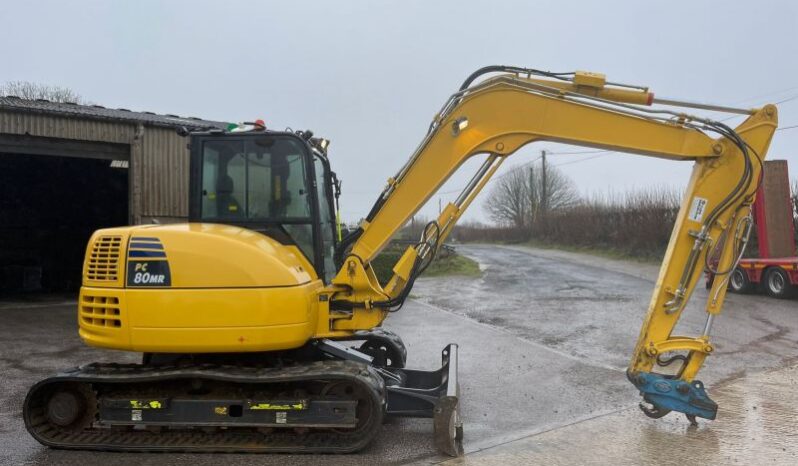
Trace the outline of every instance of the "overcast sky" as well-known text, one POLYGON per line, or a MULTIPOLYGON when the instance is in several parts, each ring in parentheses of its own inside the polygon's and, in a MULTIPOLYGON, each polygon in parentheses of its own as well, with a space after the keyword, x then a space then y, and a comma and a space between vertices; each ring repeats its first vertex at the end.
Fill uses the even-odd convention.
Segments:
MULTIPOLYGON (((394 174, 421 140, 435 111, 474 69, 491 64, 518 65, 558 71, 582 69, 605 73, 610 80, 650 86, 657 95, 748 107, 798 96, 798 2, 792 1, 445 1, 243 1, 136 1, 121 2, 7 1, 0 4, 0 81, 23 80, 68 86, 92 101, 107 106, 229 121, 264 119, 271 128, 309 129, 331 140, 331 161, 343 182, 343 219, 352 221, 364 216, 388 177, 394 174)), ((652 186, 683 187, 692 164, 616 154, 560 155, 549 158, 587 194, 625 191, 652 186)), ((789 159, 793 179, 798 175, 798 127, 777 132, 768 157, 789 159)), ((542 148, 562 152, 576 149, 543 143, 527 146, 505 162, 504 169, 533 160, 542 148)), ((780 104, 780 127, 798 125, 798 99, 780 104)), ((458 172, 441 191, 461 187, 470 175, 458 172)), ((466 218, 484 220, 486 216, 478 199, 466 218)), ((424 213, 437 213, 437 196, 424 213)))

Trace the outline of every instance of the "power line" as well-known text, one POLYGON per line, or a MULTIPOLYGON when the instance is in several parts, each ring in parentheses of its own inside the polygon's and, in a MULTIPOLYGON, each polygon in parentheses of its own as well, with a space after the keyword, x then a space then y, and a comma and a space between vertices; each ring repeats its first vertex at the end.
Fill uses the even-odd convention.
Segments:
MULTIPOLYGON (((547 155, 570 155, 593 154, 598 154, 593 156, 582 159, 565 162, 558 164, 552 166, 559 167, 587 161, 604 156, 610 153, 617 153, 617 151, 605 150, 566 151, 551 151, 545 150, 547 155)), ((530 161, 510 168, 505 172, 488 180, 485 185, 486 186, 491 183, 511 174, 516 170, 530 165, 540 160, 543 156, 541 155, 530 161)), ((440 196, 449 194, 460 193, 465 186, 461 188, 437 193, 435 194, 440 196)), ((774 103, 779 104, 798 99, 798 95, 795 95, 774 103)), ((798 128, 798 124, 779 128, 776 131, 788 130, 798 128)), ((725 121, 737 117, 733 116, 719 121, 725 121)), ((798 88, 797 86, 788 90, 798 88)), ((775 92, 778 93, 785 91, 775 92)))
POLYGON ((583 159, 566 162, 555 165, 553 166, 558 167, 559 167, 571 164, 583 162, 597 158, 606 155, 611 152, 616 152, 614 151, 603 151, 605 152, 594 156, 583 159))
POLYGON ((573 151, 567 151, 561 152, 545 150, 548 155, 573 155, 584 154, 601 153, 612 152, 608 150, 595 150, 573 151))
MULTIPOLYGON (((604 156, 609 153, 614 153, 618 151, 604 150, 563 151, 553 151, 545 150, 546 154, 551 155, 570 155, 597 154, 597 155, 578 160, 571 161, 553 165, 555 167, 559 167, 587 161, 604 156)), ((531 161, 512 167, 502 174, 494 177, 486 182, 485 186, 510 174, 516 170, 530 165, 540 160, 543 156, 541 155, 531 161)), ((739 103, 753 100, 770 95, 780 94, 791 90, 798 89, 798 85, 780 91, 776 91, 747 99, 737 102, 739 103)), ((781 104, 798 99, 798 94, 797 94, 775 102, 775 105, 781 104)), ((464 186, 459 189, 436 193, 438 196, 463 192, 464 186)), ((776 131, 788 130, 798 128, 798 124, 779 128, 776 131)), ((739 115, 734 115, 719 121, 723 122, 741 116, 739 115)))
MULTIPOLYGON (((542 155, 541 155, 531 161, 520 164, 510 168, 505 173, 496 176, 487 181, 485 185, 489 184, 511 174, 516 170, 532 164, 542 158, 542 155)), ((464 186, 458 189, 448 191, 436 193, 438 195, 443 195, 447 194, 460 193, 466 187, 464 186)))
MULTIPOLYGON (((605 150, 568 151, 558 152, 553 152, 548 150, 544 150, 547 155, 567 155, 590 154, 599 154, 595 156, 554 165, 556 167, 590 160, 617 151, 605 150)), ((511 167, 505 172, 492 178, 485 183, 485 187, 489 184, 505 177, 511 174, 517 170, 535 163, 543 158, 543 154, 530 161, 511 167)), ((449 194, 460 193, 465 186, 458 189, 435 193, 439 196, 449 194)))
MULTIPOLYGON (((788 102, 798 99, 798 94, 791 96, 775 102, 772 104, 777 105, 782 104, 788 102)), ((721 122, 729 121, 729 120, 745 116, 746 115, 733 115, 726 118, 719 120, 721 122)))
MULTIPOLYGON (((614 152, 615 151, 603 150, 592 150, 570 151, 555 151, 545 150, 547 155, 574 155, 593 154, 614 152)), ((528 162, 512 167, 506 172, 494 177, 487 182, 486 185, 508 175, 514 170, 533 164, 542 158, 542 156, 538 156, 538 157, 528 162)), ((437 193, 435 194, 440 195, 458 193, 462 191, 462 187, 461 189, 453 190, 437 193)), ((371 191, 346 191, 350 194, 366 194, 371 193, 371 191)), ((584 160, 588 160, 592 158, 582 159, 584 160)))
POLYGON ((791 86, 783 89, 760 94, 732 102, 732 105, 738 105, 743 103, 761 99, 762 98, 780 94, 790 91, 798 89, 798 86, 791 86))
MULTIPOLYGON (((746 98, 732 102, 731 105, 739 105, 744 103, 753 101, 761 99, 765 97, 781 94, 798 89, 798 86, 793 86, 779 90, 756 95, 751 97, 746 98)), ((792 100, 798 96, 793 96, 784 100, 787 101, 792 100)), ((737 116, 733 116, 727 119, 735 118, 737 116)), ((720 112, 714 111, 710 113, 718 113, 720 112)))
POLYGON ((775 105, 788 102, 793 100, 798 99, 798 95, 793 95, 793 96, 777 101, 774 103, 775 105))

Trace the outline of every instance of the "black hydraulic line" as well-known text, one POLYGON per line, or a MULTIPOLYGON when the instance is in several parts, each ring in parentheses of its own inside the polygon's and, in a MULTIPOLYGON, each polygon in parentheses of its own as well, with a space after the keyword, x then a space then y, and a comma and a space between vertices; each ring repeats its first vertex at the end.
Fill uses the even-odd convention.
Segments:
POLYGON ((570 72, 556 73, 552 72, 520 67, 501 65, 490 65, 479 69, 474 72, 464 81, 459 90, 460 91, 466 90, 475 80, 481 76, 489 73, 502 72, 532 75, 532 74, 545 76, 560 80, 568 81, 562 76, 572 76, 576 73, 570 72))
POLYGON ((734 143, 741 151, 744 158, 745 166, 744 172, 738 183, 729 195, 716 207, 710 213, 705 224, 708 228, 715 222, 720 215, 728 209, 728 206, 736 201, 743 195, 750 185, 752 173, 752 167, 748 154, 747 145, 735 131, 723 123, 713 121, 710 125, 714 130, 734 143))
MULTIPOLYGON (((715 132, 728 139, 739 148, 744 158, 744 171, 740 179, 734 189, 712 210, 703 224, 702 230, 708 232, 717 219, 735 202, 742 196, 745 195, 745 191, 750 187, 753 167, 748 156, 747 144, 734 130, 720 122, 711 121, 705 124, 708 129, 715 132)), ((696 266, 704 249, 703 246, 698 249, 693 249, 690 254, 680 280, 680 287, 686 287, 693 275, 696 266)), ((707 250, 704 257, 704 263, 705 269, 707 264, 707 256, 712 252, 707 250)), ((681 307, 681 303, 677 306, 681 307)))
MULTIPOLYGON (((752 198, 760 187, 763 180, 764 168, 762 159, 758 152, 745 141, 733 130, 727 126, 720 123, 718 124, 723 125, 729 134, 723 134, 735 143, 743 153, 746 159, 748 168, 750 169, 750 161, 747 155, 749 149, 754 155, 759 165, 760 169, 759 175, 757 181, 756 187, 751 194, 749 194, 745 202, 749 204, 752 202, 752 198)), ((706 269, 714 275, 725 275, 732 272, 737 264, 734 264, 727 270, 722 271, 713 268, 710 262, 710 251, 705 256, 704 264, 706 269)), ((747 240, 742 245, 735 237, 735 242, 733 247, 735 252, 735 256, 741 255, 742 249, 747 245, 747 240)), ((745 192, 750 185, 750 178, 744 189, 745 192)), ((738 211, 746 205, 745 203, 738 207, 738 211)), ((721 241, 715 243, 720 246, 721 241)), ((749 170, 749 179, 751 175, 749 170)), ((739 195, 735 199, 739 199, 739 195)))
POLYGON ((335 249, 334 254, 334 260, 336 267, 340 269, 344 262, 345 254, 347 254, 347 250, 364 232, 363 228, 358 227, 355 231, 351 232, 345 236, 335 249))
MULTIPOLYGON (((428 222, 424 229, 421 240, 417 243, 416 248, 426 244, 430 249, 430 255, 424 259, 416 258, 409 274, 408 279, 404 287, 398 296, 382 301, 374 301, 371 306, 382 308, 389 312, 395 312, 401 309, 404 303, 409 296, 416 280, 429 266, 436 256, 441 232, 440 227, 435 220, 428 222), (434 230, 434 239, 427 236, 427 232, 432 227, 434 230)), ((331 309, 342 310, 352 310, 356 307, 365 307, 365 303, 354 303, 347 301, 335 300, 330 303, 331 309)))
POLYGON ((395 312, 400 310, 412 290, 415 280, 424 272, 434 259, 437 253, 437 248, 441 233, 440 227, 437 222, 433 220, 426 225, 423 231, 421 240, 416 247, 420 247, 425 244, 430 248, 430 255, 423 260, 417 257, 409 275, 408 280, 398 297, 387 300, 373 303, 374 306, 385 308, 389 312, 395 312), (435 233, 434 240, 427 237, 428 231, 430 227, 434 227, 435 233))
POLYGON ((373 205, 366 217, 366 220, 370 222, 377 214, 379 212, 385 201, 386 190, 383 190, 380 194, 377 200, 373 205))

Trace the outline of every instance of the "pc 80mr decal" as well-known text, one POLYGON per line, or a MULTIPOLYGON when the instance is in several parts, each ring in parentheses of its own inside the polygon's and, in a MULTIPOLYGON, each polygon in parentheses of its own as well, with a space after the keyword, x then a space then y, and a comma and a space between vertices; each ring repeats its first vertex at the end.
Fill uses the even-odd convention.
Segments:
POLYGON ((160 260, 156 261, 128 261, 127 286, 132 287, 157 286, 171 286, 171 279, 169 265, 166 260, 160 260))
POLYGON ((127 287, 166 287, 171 286, 171 277, 169 265, 164 247, 158 238, 152 237, 135 237, 131 239, 128 251, 127 282, 127 287))

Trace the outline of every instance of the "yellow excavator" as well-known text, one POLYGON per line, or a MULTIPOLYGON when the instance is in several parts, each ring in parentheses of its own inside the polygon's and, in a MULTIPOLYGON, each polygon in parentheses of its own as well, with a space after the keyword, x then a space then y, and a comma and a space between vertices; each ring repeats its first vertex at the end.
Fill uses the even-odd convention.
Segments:
POLYGON ((557 73, 507 66, 490 66, 474 72, 440 109, 414 154, 388 182, 370 212, 355 230, 343 236, 335 218, 340 185, 327 160, 328 141, 307 131, 271 131, 259 122, 189 133, 191 161, 189 224, 144 225, 98 230, 87 246, 77 313, 80 338, 90 346, 143 353, 141 364, 92 363, 48 377, 31 388, 22 409, 27 430, 42 444, 57 448, 130 451, 355 452, 371 442, 386 416, 431 417, 435 444, 444 454, 459 454, 464 425, 459 413, 458 346, 452 343, 442 350, 442 368, 431 372, 405 368, 407 350, 399 337, 381 326, 386 317, 402 308, 416 279, 424 272, 460 217, 505 159, 530 142, 547 141, 691 162, 693 170, 626 376, 643 396, 642 411, 655 419, 673 411, 713 420, 718 409, 696 377, 706 357, 713 352, 710 329, 724 302, 729 276, 742 255, 752 226, 750 208, 760 181, 762 162, 777 125, 777 109, 773 104, 749 110, 658 98, 645 87, 608 82, 603 74, 585 72, 557 73), (402 255, 385 287, 376 278, 372 263, 392 237, 468 158, 479 156, 485 159, 462 192, 402 255), (706 324, 698 336, 675 336, 672 332, 705 268, 716 275, 706 303, 706 324), (749 115, 737 128, 669 108, 695 108, 749 115))

